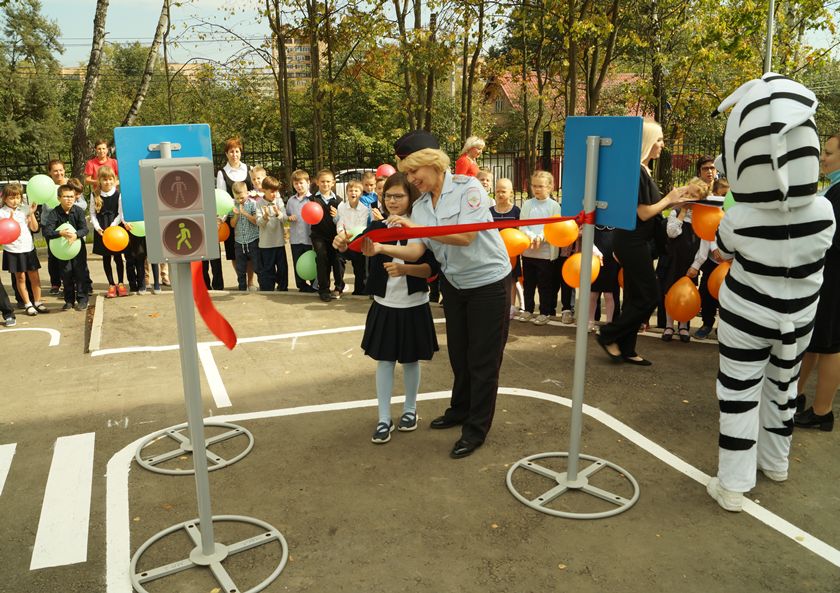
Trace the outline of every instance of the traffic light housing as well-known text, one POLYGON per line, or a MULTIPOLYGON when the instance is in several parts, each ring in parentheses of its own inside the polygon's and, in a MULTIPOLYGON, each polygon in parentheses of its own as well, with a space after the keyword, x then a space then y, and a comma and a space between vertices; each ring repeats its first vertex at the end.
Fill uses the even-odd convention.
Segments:
POLYGON ((147 257, 153 263, 169 262, 174 263, 214 259, 220 257, 215 202, 215 180, 212 160, 201 157, 188 158, 151 159, 141 160, 139 164, 141 193, 146 229, 147 257))

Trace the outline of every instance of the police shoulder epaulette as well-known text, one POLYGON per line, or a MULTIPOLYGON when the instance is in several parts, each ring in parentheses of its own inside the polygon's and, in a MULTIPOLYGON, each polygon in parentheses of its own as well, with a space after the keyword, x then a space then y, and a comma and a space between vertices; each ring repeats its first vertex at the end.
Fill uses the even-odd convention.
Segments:
POLYGON ((471 178, 470 176, 461 174, 457 174, 452 176, 452 179, 454 183, 463 184, 468 182, 471 178))

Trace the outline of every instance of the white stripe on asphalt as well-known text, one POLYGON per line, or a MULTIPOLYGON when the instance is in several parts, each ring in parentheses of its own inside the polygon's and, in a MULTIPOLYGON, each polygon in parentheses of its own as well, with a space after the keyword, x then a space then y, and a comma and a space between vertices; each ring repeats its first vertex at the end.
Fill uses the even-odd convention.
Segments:
POLYGON ((231 407, 232 404, 225 386, 222 379, 211 350, 209 346, 205 344, 198 344, 197 348, 200 361, 213 398, 217 408, 231 407))
MULTIPOLYGON (((107 471, 106 512, 106 577, 107 593, 132 593, 129 571, 131 556, 128 475, 136 449, 146 437, 144 436, 127 445, 108 461, 107 471)), ((583 408, 584 414, 602 423, 661 461, 705 487, 709 476, 610 415, 584 403, 583 408)), ((748 499, 743 506, 744 513, 752 516, 797 544, 802 546, 833 565, 840 567, 840 551, 752 501, 748 499)), ((377 406, 377 400, 370 399, 236 414, 230 414, 212 417, 214 421, 235 422, 321 412, 337 411, 377 406)), ((567 398, 530 390, 514 388, 499 388, 498 394, 533 398, 570 407, 573 402, 567 398)), ((440 391, 418 395, 418 401, 450 398, 450 391, 440 391)), ((404 397, 394 397, 392 403, 404 402, 404 397)), ((709 500, 709 505, 716 505, 713 501, 709 500)))
POLYGON ((0 330, 0 334, 5 333, 27 331, 25 332, 38 331, 46 332, 50 337, 50 341, 48 345, 49 347, 57 346, 60 342, 60 331, 50 328, 10 328, 0 330))
POLYGON ((5 482, 7 478, 16 449, 16 443, 0 445, 0 495, 2 495, 5 482))
POLYGON ((86 562, 89 524, 95 432, 76 435, 61 437, 56 440, 30 566, 30 570, 86 562))

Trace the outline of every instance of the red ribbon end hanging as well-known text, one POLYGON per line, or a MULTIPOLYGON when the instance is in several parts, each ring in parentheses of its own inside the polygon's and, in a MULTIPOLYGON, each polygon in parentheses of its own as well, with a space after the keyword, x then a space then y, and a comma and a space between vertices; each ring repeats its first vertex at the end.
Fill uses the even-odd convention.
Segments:
POLYGON ((203 278, 201 261, 193 261, 191 267, 193 294, 195 305, 207 327, 231 351, 237 343, 237 337, 232 327, 223 315, 217 310, 213 304, 203 278))

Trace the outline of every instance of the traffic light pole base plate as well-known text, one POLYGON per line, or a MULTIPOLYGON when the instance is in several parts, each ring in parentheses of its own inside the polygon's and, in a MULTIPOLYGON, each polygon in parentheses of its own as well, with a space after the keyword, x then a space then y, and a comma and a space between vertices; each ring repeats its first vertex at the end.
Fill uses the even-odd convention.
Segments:
MULTIPOLYGON (((188 425, 185 423, 167 428, 152 434, 142 441, 135 452, 135 459, 140 466, 152 472, 169 475, 190 475, 195 473, 194 468, 186 469, 159 467, 160 464, 192 454, 194 446, 188 433, 188 425), (162 439, 171 439, 177 444, 177 448, 154 455, 144 455, 144 449, 162 439)), ((254 437, 248 430, 238 425, 224 422, 204 421, 205 429, 210 428, 227 429, 222 432, 206 437, 204 445, 209 463, 208 471, 213 471, 235 463, 245 457, 252 449, 254 445, 254 437), (238 437, 248 440, 243 451, 228 460, 210 451, 211 446, 238 437)))

